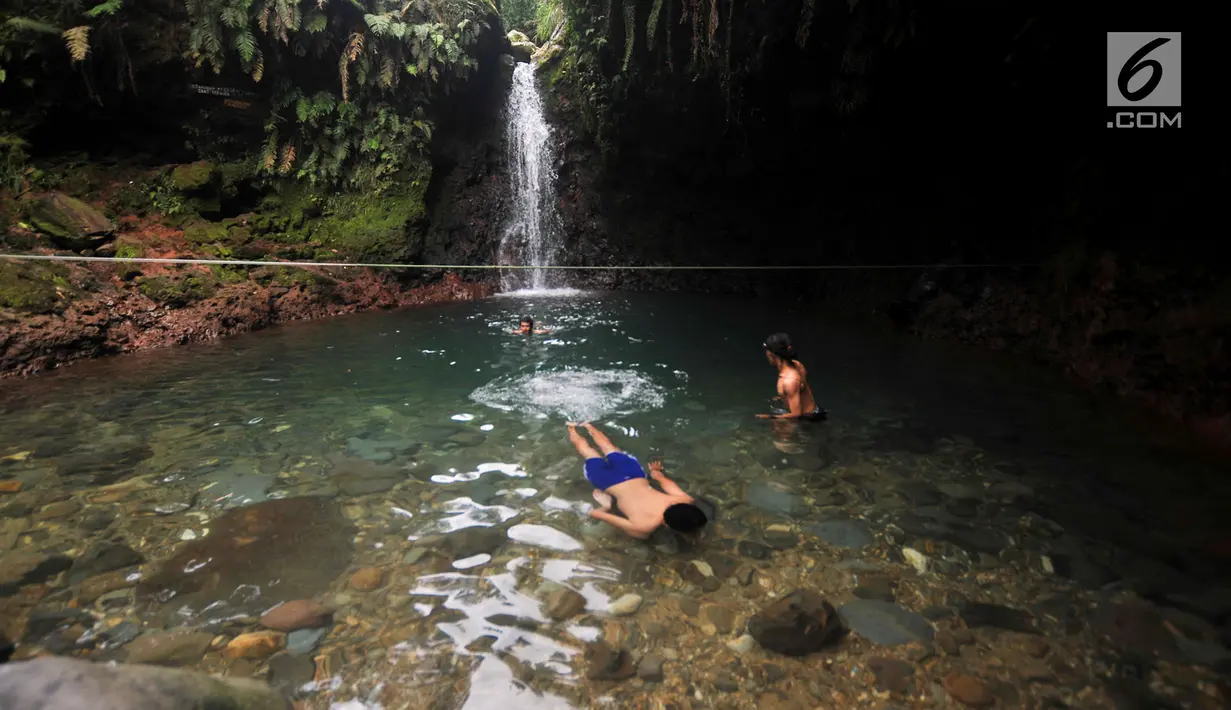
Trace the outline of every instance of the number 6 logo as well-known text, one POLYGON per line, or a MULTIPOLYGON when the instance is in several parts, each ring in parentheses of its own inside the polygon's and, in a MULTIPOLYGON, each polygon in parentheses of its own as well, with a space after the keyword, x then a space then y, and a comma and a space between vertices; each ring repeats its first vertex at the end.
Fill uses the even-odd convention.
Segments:
POLYGON ((1146 44, 1131 55, 1122 67, 1117 78, 1117 86, 1122 96, 1129 101, 1138 101, 1148 96, 1158 85, 1162 78, 1162 66, 1157 60, 1144 58, 1150 53, 1167 42, 1171 41, 1170 38, 1160 37, 1146 44), (1135 91, 1130 91, 1128 86, 1131 79, 1138 73, 1147 68, 1151 70, 1151 75, 1144 85, 1135 91))

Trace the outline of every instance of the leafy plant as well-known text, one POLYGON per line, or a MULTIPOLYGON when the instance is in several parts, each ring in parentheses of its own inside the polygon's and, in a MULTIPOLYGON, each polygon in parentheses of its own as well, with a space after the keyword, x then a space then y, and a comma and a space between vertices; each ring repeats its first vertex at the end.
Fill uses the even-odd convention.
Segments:
POLYGON ((25 176, 27 171, 26 161, 28 157, 26 151, 27 143, 19 137, 11 134, 3 133, 0 136, 0 189, 7 189, 16 193, 23 189, 25 176))

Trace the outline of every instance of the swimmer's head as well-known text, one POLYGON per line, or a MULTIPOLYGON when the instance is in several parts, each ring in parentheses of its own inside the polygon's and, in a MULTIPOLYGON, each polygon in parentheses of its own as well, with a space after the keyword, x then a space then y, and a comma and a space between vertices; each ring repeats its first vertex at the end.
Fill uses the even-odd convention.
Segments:
POLYGON ((520 332, 524 333, 528 333, 532 331, 534 326, 533 318, 529 316, 522 316, 520 323, 520 332))
POLYGON ((673 530, 682 533, 695 533, 701 530, 708 522, 708 518, 700 508, 690 503, 678 503, 668 507, 663 514, 665 524, 673 530))
POLYGON ((789 336, 785 333, 775 333, 766 338, 763 344, 771 363, 775 362, 775 358, 787 362, 793 362, 797 357, 789 336))

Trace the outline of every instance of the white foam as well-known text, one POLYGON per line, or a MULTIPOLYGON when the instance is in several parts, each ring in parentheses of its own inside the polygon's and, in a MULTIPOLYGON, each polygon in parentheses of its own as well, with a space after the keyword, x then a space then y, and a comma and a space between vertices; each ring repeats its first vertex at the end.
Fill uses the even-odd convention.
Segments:
POLYGON ((667 391, 642 374, 629 370, 596 370, 569 368, 561 370, 508 376, 493 381, 473 391, 470 396, 473 401, 502 411, 516 411, 542 418, 555 415, 572 420, 598 420, 611 415, 623 415, 660 408, 665 404, 667 391))
POLYGON ((533 524, 517 524, 508 529, 508 537, 514 541, 558 551, 573 551, 582 549, 582 544, 565 533, 549 526, 533 524))
POLYGON ((539 297, 556 297, 586 295, 591 292, 583 290, 571 288, 553 288, 551 289, 524 289, 498 293, 498 297, 528 298, 539 297))

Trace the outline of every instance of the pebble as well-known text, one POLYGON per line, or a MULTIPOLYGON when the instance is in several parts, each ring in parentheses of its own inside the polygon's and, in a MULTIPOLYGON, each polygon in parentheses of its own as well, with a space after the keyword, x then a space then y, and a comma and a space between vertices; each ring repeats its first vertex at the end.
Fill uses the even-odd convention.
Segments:
POLYGON ((928 568, 928 561, 927 557, 918 551, 912 548, 907 547, 902 549, 903 556, 910 565, 915 569, 918 574, 924 574, 928 568))
POLYGON ((610 604, 610 613, 616 616, 626 616, 634 614, 641 606, 643 599, 640 595, 630 593, 622 596, 610 604))
POLYGON ((727 647, 736 653, 742 655, 746 654, 751 651, 756 647, 756 641, 754 637, 748 634, 744 634, 736 639, 726 642, 727 647))
POLYGON ((293 655, 306 655, 314 651, 329 629, 319 628, 321 629, 301 629, 288 633, 286 643, 286 650, 293 655))
POLYGON ((262 659, 267 658, 283 648, 285 644, 285 634, 274 631, 258 631, 239 635, 228 643, 223 651, 223 655, 229 659, 262 659))
POLYGON ((138 637, 127 646, 128 655, 125 659, 127 663, 172 666, 183 666, 192 664, 201 660, 214 638, 213 634, 178 630, 166 632, 153 632, 138 637))
POLYGON ((986 683, 972 676, 958 672, 953 672, 944 677, 942 684, 946 692, 956 700, 968 706, 980 708, 993 706, 995 697, 986 683))
POLYGON ((573 617, 581 613, 586 608, 586 600, 580 593, 568 588, 559 588, 549 594, 543 605, 544 614, 549 618, 555 621, 562 621, 573 617))
POLYGON ((34 517, 40 520, 47 520, 60 518, 68 516, 77 512, 82 508, 81 504, 71 499, 50 504, 45 506, 36 513, 34 517))
POLYGON ((0 481, 0 493, 16 493, 21 491, 23 484, 21 480, 7 480, 5 481, 0 481))
POLYGON ((664 659, 656 654, 648 654, 642 658, 637 667, 637 676, 643 680, 649 682, 659 682, 663 680, 663 671, 664 659))
POLYGON ((359 570, 353 574, 350 580, 350 587, 360 591, 370 591, 379 587, 383 580, 383 572, 379 568, 370 567, 359 570))
POLYGON ((285 632, 293 631, 304 628, 318 628, 328 625, 333 613, 327 608, 312 600, 293 600, 279 605, 264 613, 260 619, 261 625, 269 629, 285 632))

